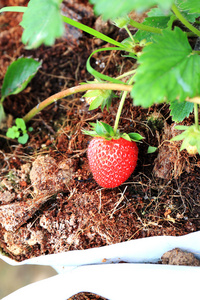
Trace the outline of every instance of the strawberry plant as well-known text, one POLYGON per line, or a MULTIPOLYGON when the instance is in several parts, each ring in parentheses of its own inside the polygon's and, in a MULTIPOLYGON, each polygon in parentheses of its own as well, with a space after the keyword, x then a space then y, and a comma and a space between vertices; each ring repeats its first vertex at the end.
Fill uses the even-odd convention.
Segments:
POLYGON ((63 34, 63 21, 76 27, 112 45, 110 46, 95 50, 87 60, 86 68, 95 78, 94 82, 90 82, 58 93, 50 97, 31 110, 23 119, 25 123, 32 119, 36 114, 54 101, 75 93, 87 91, 85 95, 86 99, 90 99, 90 110, 100 107, 109 109, 113 96, 113 91, 122 91, 122 92, 114 127, 104 123, 91 124, 92 130, 83 131, 96 139, 100 137, 107 143, 124 139, 133 145, 137 139, 141 141, 142 137, 134 133, 129 134, 119 133, 118 126, 124 103, 129 91, 134 105, 146 108, 156 104, 167 103, 170 109, 172 121, 181 122, 192 113, 194 113, 194 123, 190 126, 176 126, 182 133, 172 140, 183 140, 180 150, 186 149, 191 152, 191 147, 196 153, 200 153, 200 132, 198 114, 200 99, 200 50, 199 46, 200 34, 200 8, 198 0, 126 0, 122 2, 118 0, 89 0, 94 6, 94 12, 105 20, 109 19, 118 27, 126 30, 128 37, 121 43, 83 24, 62 15, 60 8, 62 0, 30 0, 27 7, 4 7, 0 12, 17 11, 24 13, 21 25, 24 29, 22 40, 28 49, 35 48, 43 43, 48 46, 53 44, 56 38, 63 34), (128 72, 120 75, 115 78, 102 74, 93 68, 90 62, 93 55, 103 51, 111 51, 113 50, 120 51, 126 61, 126 57, 137 61, 138 69, 132 69, 128 72), (139 23, 132 19, 130 13, 134 10, 139 13, 146 11, 147 15, 143 22, 139 23), (130 32, 133 27, 138 29, 134 35, 130 32))

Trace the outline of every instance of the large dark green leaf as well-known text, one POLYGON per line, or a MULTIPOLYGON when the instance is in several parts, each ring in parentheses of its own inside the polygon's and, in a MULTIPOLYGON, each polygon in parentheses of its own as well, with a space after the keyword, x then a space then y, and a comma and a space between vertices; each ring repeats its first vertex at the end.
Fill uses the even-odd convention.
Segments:
POLYGON ((99 15, 103 15, 104 20, 105 19, 114 19, 118 17, 122 16, 134 10, 141 12, 150 8, 156 5, 159 5, 164 11, 169 10, 174 0, 121 0, 90 0, 91 3, 94 4, 94 9, 95 13, 99 15))
POLYGON ((190 102, 185 102, 187 101, 180 102, 177 100, 170 102, 170 108, 171 112, 170 115, 172 116, 172 120, 176 122, 180 122, 184 120, 185 117, 188 117, 193 110, 194 108, 194 103, 190 102))
POLYGON ((61 37, 64 30, 64 26, 62 21, 62 17, 60 13, 60 0, 30 0, 28 5, 28 9, 26 11, 23 16, 22 22, 20 24, 24 29, 22 37, 22 42, 27 45, 27 48, 37 48, 43 43, 48 46, 54 44, 56 38, 61 37))
POLYGON ((194 97, 200 93, 200 56, 193 52, 186 35, 181 29, 176 27, 173 31, 167 30, 163 30, 163 34, 155 37, 155 42, 145 47, 141 56, 138 61, 140 65, 139 66, 135 78, 135 82, 131 94, 136 105, 140 105, 144 107, 148 107, 155 103, 161 103, 165 101, 172 101, 176 99, 183 102, 188 97, 194 97))
POLYGON ((19 59, 15 61, 9 66, 5 75, 1 92, 1 101, 3 101, 5 97, 12 94, 16 94, 22 91, 28 84, 41 66, 41 62, 39 62, 31 58, 19 58, 19 59))

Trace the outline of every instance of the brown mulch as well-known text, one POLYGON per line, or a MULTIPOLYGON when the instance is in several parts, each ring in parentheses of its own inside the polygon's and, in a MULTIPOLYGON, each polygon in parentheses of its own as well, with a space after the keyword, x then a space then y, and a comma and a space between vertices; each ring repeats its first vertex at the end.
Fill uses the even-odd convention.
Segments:
MULTIPOLYGON (((109 112, 98 109, 91 112, 80 94, 58 102, 48 107, 32 119, 30 124, 34 129, 27 144, 23 146, 5 137, 6 128, 2 129, 0 136, 0 216, 1 220, 0 231, 0 248, 12 258, 19 261, 36 256, 66 251, 104 246, 133 239, 161 235, 180 236, 200 229, 200 159, 199 155, 191 157, 184 151, 178 152, 179 143, 170 143, 169 139, 175 134, 168 107, 164 105, 154 106, 148 109, 133 107, 131 99, 127 99, 120 123, 120 129, 126 132, 137 132, 146 138, 139 146, 139 157, 136 169, 126 183, 115 189, 103 189, 96 184, 89 169, 86 152, 90 137, 83 135, 82 128, 87 129, 90 121, 101 120, 113 126, 120 94, 116 93, 119 98, 115 98, 109 112), (148 145, 159 147, 155 153, 147 154, 148 145), (163 120, 159 124, 151 121, 157 113, 156 120, 163 120)), ((86 61, 92 51, 98 47, 99 42, 82 32, 66 31, 66 35, 51 47, 42 46, 35 50, 26 50, 20 39, 22 30, 19 24, 22 15, 18 13, 7 13, 0 16, 1 29, 0 38, 0 83, 1 85, 8 65, 20 56, 30 56, 43 60, 42 67, 26 89, 18 95, 9 96, 4 103, 5 112, 14 118, 22 117, 33 107, 52 94, 94 78, 86 72, 86 61)), ((92 60, 96 69, 114 77, 135 66, 135 61, 127 60, 125 65, 123 59, 117 52, 103 53, 92 60)), ((69 13, 74 16, 80 16, 87 25, 94 26, 95 19, 90 8, 82 1, 68 1, 69 13)), ((3 5, 24 5, 29 2, 25 0, 2 1, 3 5)), ((123 33, 115 30, 109 33, 120 41, 123 33)), ((84 295, 76 299, 94 299, 89 296, 84 295)), ((190 116, 185 122, 190 125, 194 118, 190 116)))

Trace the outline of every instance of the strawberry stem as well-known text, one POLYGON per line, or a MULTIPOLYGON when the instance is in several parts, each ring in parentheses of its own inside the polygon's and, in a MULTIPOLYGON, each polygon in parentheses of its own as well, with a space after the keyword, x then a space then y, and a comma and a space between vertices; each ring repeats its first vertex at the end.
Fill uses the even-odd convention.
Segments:
POLYGON ((162 33, 162 29, 155 27, 145 25, 141 23, 139 23, 132 19, 130 19, 130 25, 138 29, 143 30, 149 32, 157 33, 160 34, 162 33))
MULTIPOLYGON (((115 120, 114 128, 114 132, 116 135, 117 131, 119 122, 123 107, 124 103, 125 102, 128 91, 124 91, 121 98, 117 113, 115 120)), ((133 83, 134 79, 134 76, 136 75, 133 75, 128 82, 129 86, 130 85, 133 83)))
POLYGON ((58 100, 70 95, 80 92, 83 92, 89 90, 98 90, 96 89, 103 90, 112 90, 125 91, 129 91, 129 93, 132 89, 132 85, 123 84, 107 83, 98 83, 94 84, 86 84, 73 87, 55 94, 46 99, 40 103, 36 106, 24 116, 23 121, 24 119, 25 123, 32 119, 34 116, 46 107, 51 104, 57 101, 58 100))
POLYGON ((195 34, 195 35, 200 36, 200 31, 186 20, 182 14, 181 14, 179 10, 174 3, 172 6, 172 10, 173 12, 176 16, 189 30, 195 34))
POLYGON ((117 76, 116 79, 120 79, 131 75, 136 73, 136 69, 132 70, 122 74, 122 75, 117 76))
POLYGON ((194 111, 195 125, 196 129, 199 130, 199 124, 198 109, 198 104, 196 103, 194 103, 194 111))
POLYGON ((135 43, 133 36, 127 26, 126 24, 124 27, 127 32, 133 43, 135 43))

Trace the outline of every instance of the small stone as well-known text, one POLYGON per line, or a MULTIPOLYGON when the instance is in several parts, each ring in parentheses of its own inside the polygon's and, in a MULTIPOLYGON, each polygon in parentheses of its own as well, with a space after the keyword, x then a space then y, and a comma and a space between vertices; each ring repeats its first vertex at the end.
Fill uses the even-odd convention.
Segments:
POLYGON ((162 258, 161 256, 162 264, 176 265, 195 266, 200 266, 200 260, 196 258, 195 257, 192 253, 186 252, 178 248, 173 249, 163 254, 162 258))

